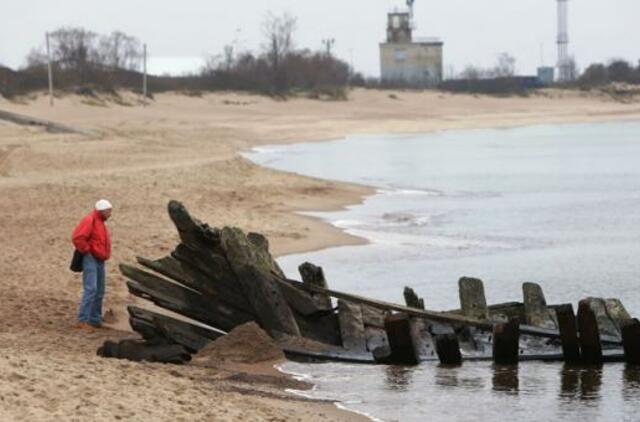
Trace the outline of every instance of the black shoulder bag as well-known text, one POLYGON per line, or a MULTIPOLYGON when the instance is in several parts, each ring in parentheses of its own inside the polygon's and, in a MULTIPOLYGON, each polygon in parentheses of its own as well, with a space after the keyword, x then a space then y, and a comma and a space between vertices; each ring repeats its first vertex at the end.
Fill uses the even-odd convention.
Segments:
MULTIPOLYGON (((83 270, 83 260, 84 256, 79 250, 75 249, 71 260, 70 267, 69 267, 72 272, 81 273, 83 270)), ((95 220, 96 219, 92 220, 92 227, 94 230, 94 226, 95 220)))

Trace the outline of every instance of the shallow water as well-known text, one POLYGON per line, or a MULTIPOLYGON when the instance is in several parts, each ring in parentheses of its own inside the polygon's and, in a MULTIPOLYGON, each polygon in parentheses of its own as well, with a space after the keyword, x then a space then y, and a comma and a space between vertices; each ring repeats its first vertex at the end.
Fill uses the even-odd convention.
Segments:
MULTIPOLYGON (((370 245, 334 248, 310 254, 291 255, 278 260, 289 276, 298 278, 296 265, 307 260, 324 267, 330 287, 402 303, 402 288, 408 284, 424 297, 429 309, 449 309, 458 307, 457 279, 464 275, 483 278, 489 303, 521 300, 521 282, 536 281, 543 286, 548 303, 576 302, 586 296, 620 297, 633 316, 640 314, 640 122, 532 127, 504 130, 453 131, 425 135, 352 137, 332 142, 263 148, 249 155, 251 159, 271 167, 319 177, 368 184, 379 188, 378 194, 345 211, 315 214, 352 233, 370 239, 370 245)), ((315 394, 352 398, 352 405, 387 420, 423 420, 429 415, 436 420, 470 420, 481 412, 486 420, 498 419, 506 412, 523 420, 536 420, 540 417, 595 420, 640 420, 640 399, 636 371, 625 370, 624 365, 608 365, 601 371, 564 371, 562 365, 528 363, 520 365, 516 377, 485 363, 465 363, 460 369, 446 369, 430 364, 411 369, 333 365, 292 365, 287 369, 313 375, 318 388, 315 394), (515 388, 496 388, 503 378, 515 388), (577 373, 577 388, 571 381, 577 373), (592 380, 597 388, 587 387, 592 380)))

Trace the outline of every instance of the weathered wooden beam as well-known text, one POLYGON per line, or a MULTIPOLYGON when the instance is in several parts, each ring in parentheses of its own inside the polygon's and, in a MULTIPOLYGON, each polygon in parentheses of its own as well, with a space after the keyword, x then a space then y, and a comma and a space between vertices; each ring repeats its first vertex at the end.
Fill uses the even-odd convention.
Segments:
POLYGON ((519 339, 520 335, 519 326, 519 320, 516 317, 508 322, 495 324, 493 331, 493 359, 496 364, 507 365, 517 364, 519 357, 519 339))
POLYGON ((527 282, 522 284, 523 294, 523 300, 525 316, 525 320, 528 325, 553 329, 557 328, 557 324, 553 315, 548 308, 543 291, 540 285, 535 283, 527 282))
POLYGON ((622 334, 625 357, 626 362, 633 365, 640 365, 640 321, 637 319, 627 319, 622 325, 622 334))
POLYGON ((632 319, 632 318, 625 308, 620 300, 611 298, 612 299, 605 299, 605 306, 607 314, 611 319, 621 334, 622 326, 632 319))
POLYGON ((584 299, 579 302, 577 321, 578 320, 579 337, 581 352, 581 359, 583 363, 591 365, 599 365, 603 363, 603 358, 602 349, 600 341, 600 333, 598 325, 598 321, 595 313, 590 304, 594 302, 588 299, 584 299))
POLYGON ((236 326, 256 319, 253 315, 240 311, 225 304, 203 296, 199 293, 128 265, 120 264, 121 273, 132 280, 127 283, 130 292, 134 295, 148 299, 160 306, 224 331, 229 331, 236 326))
POLYGON ((196 249, 206 249, 216 251, 220 249, 220 234, 219 230, 210 228, 209 226, 192 217, 182 203, 173 200, 168 203, 168 212, 170 217, 177 229, 182 242, 196 249))
POLYGON ((175 259, 197 271, 205 276, 207 280, 215 281, 215 285, 223 286, 230 291, 236 291, 240 294, 241 290, 230 266, 225 257, 205 249, 195 249, 182 243, 174 249, 171 255, 175 259))
POLYGON ((141 335, 146 342, 150 345, 167 344, 171 343, 155 325, 152 321, 140 319, 130 316, 129 321, 130 325, 133 330, 141 335))
MULTIPOLYGON (((440 312, 428 310, 422 310, 388 302, 365 297, 329 289, 325 289, 310 285, 294 280, 275 277, 276 280, 281 283, 291 283, 303 289, 313 292, 323 293, 335 298, 348 300, 355 303, 364 304, 387 312, 394 311, 401 312, 431 321, 472 326, 487 330, 493 330, 493 321, 488 321, 480 320, 449 312, 440 312)), ((520 331, 521 335, 528 335, 547 338, 560 338, 559 332, 555 330, 525 325, 520 325, 520 331)), ((607 336, 603 335, 601 338, 602 342, 614 345, 621 345, 621 341, 613 336, 607 336)))
POLYGON ((395 314, 389 315, 385 318, 385 327, 387 335, 389 341, 390 353, 383 361, 384 363, 395 364, 416 365, 421 361, 413 338, 411 332, 410 316, 403 314, 395 314))
MULTIPOLYGON (((302 278, 303 283, 314 285, 323 288, 328 288, 328 284, 325 277, 322 267, 313 264, 308 262, 306 262, 297 267, 302 278)), ((317 305, 321 308, 326 309, 331 309, 333 306, 330 297, 319 293, 313 293, 312 296, 317 305)))
POLYGON ((269 243, 267 238, 263 234, 252 232, 247 233, 247 239, 252 247, 253 256, 255 261, 253 265, 257 266, 259 268, 264 268, 266 273, 273 271, 281 277, 285 277, 284 273, 269 251, 269 243))
POLYGON ((132 305, 127 307, 130 317, 152 324, 160 333, 174 342, 183 345, 192 349, 199 350, 198 345, 219 338, 225 334, 222 332, 195 325, 185 321, 178 320, 167 315, 161 314, 132 305))
POLYGON ((368 351, 373 352, 377 349, 384 347, 388 348, 389 346, 388 338, 385 329, 376 327, 369 326, 365 326, 366 346, 368 351))
POLYGON ((436 352, 440 363, 444 365, 460 365, 462 362, 462 357, 458 338, 453 329, 450 325, 436 323, 430 325, 430 331, 434 340, 436 352))
POLYGON ((284 278, 282 271, 265 248, 264 243, 266 239, 262 242, 258 241, 255 234, 248 236, 239 228, 225 227, 220 231, 221 242, 224 252, 224 256, 228 262, 231 268, 236 274, 247 266, 252 266, 264 274, 268 274, 272 273, 281 278, 284 278))
POLYGON ((326 313, 333 310, 331 306, 325 307, 318 306, 318 304, 314 299, 311 294, 304 290, 298 288, 291 284, 278 284, 286 301, 290 307, 302 315, 307 316, 322 312, 326 313))
POLYGON ((252 306, 258 318, 258 321, 263 328, 273 336, 282 333, 300 337, 300 330, 292 312, 281 291, 281 287, 270 274, 265 274, 258 269, 250 265, 245 265, 241 267, 233 268, 236 274, 239 282, 249 302, 252 306))
POLYGON ((487 320, 489 315, 483 284, 481 280, 479 279, 467 277, 462 277, 459 281, 459 292, 462 314, 468 317, 481 320, 487 320))
POLYGON ((252 313, 252 307, 246 299, 240 292, 239 287, 231 289, 226 284, 221 283, 209 276, 207 276, 184 263, 171 256, 156 260, 151 260, 141 257, 137 257, 137 261, 143 266, 152 270, 206 296, 225 303, 244 312, 252 313))
POLYGON ((123 340, 117 343, 112 341, 107 341, 98 349, 97 354, 102 357, 109 358, 127 359, 133 361, 142 361, 157 362, 179 364, 185 363, 191 360, 191 354, 181 345, 174 344, 170 345, 147 345, 144 341, 136 340, 123 340))
POLYGON ((563 304, 555 307, 556 315, 560 332, 560 336, 562 347, 564 361, 568 363, 578 363, 580 360, 580 351, 577 327, 577 323, 572 304, 563 304))
POLYGON ((345 349, 358 352, 363 352, 367 350, 367 346, 365 330, 360 305, 343 300, 338 300, 338 317, 342 341, 342 345, 345 349))
POLYGON ((367 326, 378 328, 384 330, 384 321, 387 313, 383 310, 361 303, 360 305, 363 319, 363 323, 367 326))
POLYGON ((428 328, 428 322, 422 318, 410 317, 411 334, 415 344, 417 352, 421 359, 426 359, 434 356, 435 346, 431 335, 428 328))
POLYGON ((293 310, 293 313, 302 336, 316 341, 331 345, 342 346, 342 340, 340 332, 340 327, 337 314, 332 313, 318 313, 306 316, 305 317, 293 310))
POLYGON ((419 297, 413 289, 409 287, 405 287, 403 293, 406 305, 409 307, 420 309, 425 309, 424 299, 419 297))

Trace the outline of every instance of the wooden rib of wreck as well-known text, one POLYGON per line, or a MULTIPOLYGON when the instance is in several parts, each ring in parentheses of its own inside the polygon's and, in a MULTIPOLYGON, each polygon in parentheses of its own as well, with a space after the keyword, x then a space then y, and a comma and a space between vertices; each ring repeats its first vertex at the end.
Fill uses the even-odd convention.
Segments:
POLYGON ((141 257, 137 259, 139 267, 121 264, 120 270, 128 278, 127 285, 130 293, 184 317, 179 319, 133 306, 129 307, 131 327, 142 336, 143 340, 106 344, 98 351, 102 356, 186 363, 189 354, 196 353, 210 341, 249 321, 255 321, 277 341, 289 358, 409 364, 432 360, 455 365, 464 360, 493 359, 502 363, 536 359, 596 363, 613 360, 639 361, 640 335, 634 322, 619 301, 590 298, 580 302, 581 312, 577 320, 570 305, 548 306, 539 285, 532 283, 523 284, 523 301, 487 306, 482 280, 463 277, 459 282, 461 310, 438 312, 425 309, 425 301, 409 288, 404 291, 407 306, 385 302, 329 289, 322 268, 306 262, 299 267, 302 281, 288 279, 270 253, 267 239, 259 233, 245 233, 237 228, 214 228, 192 217, 181 203, 172 200, 168 206, 169 214, 178 231, 180 242, 169 256, 154 260, 141 257), (578 346, 581 335, 584 356, 578 346))

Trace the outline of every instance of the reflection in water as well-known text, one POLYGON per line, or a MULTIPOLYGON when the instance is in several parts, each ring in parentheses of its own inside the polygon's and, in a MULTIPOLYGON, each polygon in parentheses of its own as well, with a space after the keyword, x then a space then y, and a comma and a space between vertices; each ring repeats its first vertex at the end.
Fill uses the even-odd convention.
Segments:
POLYGON ((600 391, 602 383, 602 367, 587 367, 580 370, 580 380, 581 390, 580 398, 586 401, 597 400, 601 398, 600 391))
POLYGON ((407 391, 412 383, 412 376, 414 368, 410 367, 400 366, 394 365, 390 365, 385 368, 386 382, 387 388, 393 391, 407 391))
POLYGON ((494 391, 503 391, 517 394, 519 390, 518 365, 494 365, 493 378, 493 387, 494 391))
POLYGON ((576 398, 578 389, 579 379, 579 370, 575 367, 564 365, 561 371, 561 386, 560 399, 569 399, 576 398))
POLYGON ((623 395, 626 401, 632 399, 636 400, 640 398, 640 366, 626 364, 623 374, 624 379, 623 386, 623 395))
POLYGON ((434 379, 437 386, 444 387, 461 387, 471 391, 482 390, 485 385, 485 380, 483 376, 477 376, 474 374, 464 370, 463 366, 455 365, 438 365, 435 369, 434 379))
POLYGON ((561 386, 560 399, 570 402, 574 399, 579 399, 585 401, 596 401, 601 398, 600 390, 602 383, 602 366, 579 367, 564 365, 561 371, 561 386))

